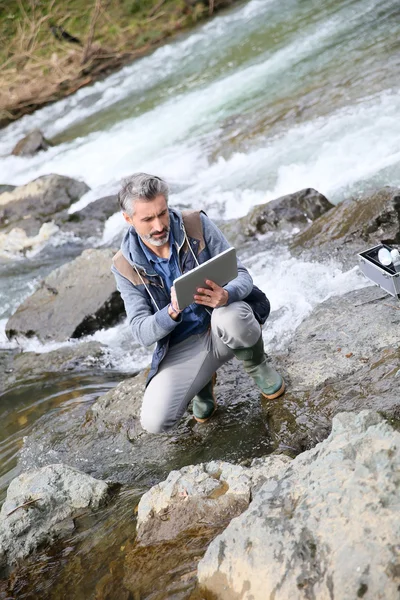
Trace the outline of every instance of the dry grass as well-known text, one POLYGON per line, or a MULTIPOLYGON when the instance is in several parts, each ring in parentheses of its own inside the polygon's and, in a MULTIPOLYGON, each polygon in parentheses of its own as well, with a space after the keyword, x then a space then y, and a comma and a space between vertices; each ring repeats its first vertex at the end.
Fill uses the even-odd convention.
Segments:
POLYGON ((127 0, 92 0, 86 3, 82 0, 0 0, 0 126, 33 110, 40 106, 69 94, 142 55, 176 32, 211 14, 214 10, 236 0, 127 0), (51 32, 51 25, 63 28, 72 35, 80 40, 81 44, 58 40, 51 32))

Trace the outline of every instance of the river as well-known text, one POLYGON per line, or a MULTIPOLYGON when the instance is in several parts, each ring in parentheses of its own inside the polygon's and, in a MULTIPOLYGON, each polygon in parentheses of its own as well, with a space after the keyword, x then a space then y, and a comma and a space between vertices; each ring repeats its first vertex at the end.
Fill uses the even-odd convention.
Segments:
MULTIPOLYGON (((116 191, 122 178, 140 169, 166 178, 171 186, 171 206, 202 207, 214 219, 243 217, 252 206, 306 187, 314 187, 335 203, 385 185, 400 185, 400 5, 394 0, 250 0, 220 14, 111 76, 8 126, 0 134, 0 183, 18 185, 50 172, 83 180, 92 188, 69 212, 77 211, 96 199, 116 191), (38 126, 55 145, 47 151, 27 159, 9 155, 13 147, 24 134, 38 126)), ((0 498, 4 497, 7 484, 19 472, 18 457, 24 438, 40 420, 77 404, 88 405, 99 395, 114 385, 122 375, 146 365, 150 354, 133 345, 126 323, 89 337, 107 345, 112 359, 100 377, 49 377, 45 385, 30 381, 0 394, 0 498)), ((316 304, 333 294, 340 294, 365 284, 356 269, 345 272, 333 261, 321 265, 292 258, 284 244, 276 249, 244 258, 257 283, 267 291, 275 317, 264 335, 267 347, 283 349, 295 330, 316 304)), ((40 244, 23 257, 16 255, 0 260, 0 352, 13 351, 17 343, 6 340, 5 325, 8 317, 39 284, 40 278, 80 252, 79 244, 59 230, 47 243, 40 244)), ((114 243, 123 235, 124 223, 120 213, 107 220, 102 236, 93 242, 98 246, 114 243)), ((32 340, 19 340, 20 349, 44 353, 59 346, 32 340)))

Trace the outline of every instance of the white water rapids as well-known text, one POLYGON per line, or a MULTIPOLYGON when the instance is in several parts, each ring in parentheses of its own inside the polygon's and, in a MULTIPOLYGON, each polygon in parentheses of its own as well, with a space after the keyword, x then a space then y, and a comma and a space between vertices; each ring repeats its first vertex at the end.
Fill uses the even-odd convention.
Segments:
MULTIPOLYGON (((18 121, 0 132, 0 183, 23 184, 43 174, 56 173, 84 180, 92 189, 70 211, 79 210, 97 198, 116 192, 121 178, 141 169, 166 178, 172 185, 171 205, 205 208, 210 217, 231 218, 243 216, 255 205, 306 187, 314 187, 334 202, 387 184, 400 186, 400 107, 399 8, 395 0, 333 0, 325 2, 293 0, 251 0, 228 11, 98 83, 18 121), (28 159, 9 155, 17 140, 36 126, 57 144, 46 152, 28 159)), ((246 261, 257 284, 265 290, 271 301, 274 318, 264 331, 269 348, 280 349, 316 304, 333 294, 341 294, 366 284, 356 268, 344 274, 332 260, 329 264, 307 263, 291 257, 283 245, 280 252, 264 251, 246 261)), ((149 354, 133 346, 126 324, 92 335, 109 347, 113 366, 127 371, 146 362, 149 354)), ((0 292, 0 347, 10 347, 3 333, 8 316, 38 283, 38 274, 0 292)), ((122 218, 116 214, 107 222, 99 245, 115 238, 123 228, 122 218)), ((31 340, 22 342, 23 348, 43 352, 56 347, 31 340)), ((62 243, 62 232, 55 232, 51 244, 62 243)))

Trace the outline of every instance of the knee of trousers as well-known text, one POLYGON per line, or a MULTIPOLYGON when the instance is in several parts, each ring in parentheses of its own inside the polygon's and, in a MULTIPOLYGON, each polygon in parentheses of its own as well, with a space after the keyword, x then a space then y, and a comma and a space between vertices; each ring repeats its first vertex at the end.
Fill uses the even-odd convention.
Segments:
POLYGON ((241 320, 253 320, 253 313, 249 305, 242 301, 238 301, 226 306, 215 309, 212 311, 211 325, 214 329, 223 330, 230 330, 241 320))
POLYGON ((161 413, 156 410, 152 411, 148 409, 142 410, 140 420, 142 428, 149 433, 157 434, 166 432, 170 429, 175 425, 177 421, 171 421, 171 415, 165 414, 162 411, 161 413))
POLYGON ((144 430, 149 433, 156 434, 165 432, 168 428, 166 426, 165 420, 160 419, 157 415, 153 415, 149 414, 143 415, 142 413, 141 418, 141 425, 144 430))

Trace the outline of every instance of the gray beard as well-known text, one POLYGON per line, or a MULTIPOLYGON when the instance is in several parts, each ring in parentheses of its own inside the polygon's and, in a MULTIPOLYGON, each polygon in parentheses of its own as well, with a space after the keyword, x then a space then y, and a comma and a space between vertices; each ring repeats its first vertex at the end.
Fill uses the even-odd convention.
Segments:
POLYGON ((168 242, 169 238, 169 228, 168 230, 163 238, 158 239, 154 239, 151 234, 145 235, 142 238, 143 240, 152 245, 158 247, 162 246, 168 242))

